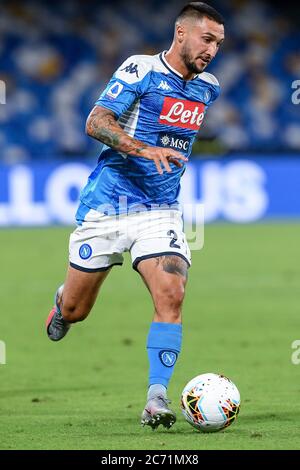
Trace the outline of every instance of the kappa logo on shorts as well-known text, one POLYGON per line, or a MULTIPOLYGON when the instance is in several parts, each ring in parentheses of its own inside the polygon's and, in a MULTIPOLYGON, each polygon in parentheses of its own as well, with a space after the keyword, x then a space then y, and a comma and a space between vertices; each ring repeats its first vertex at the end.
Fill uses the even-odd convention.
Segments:
POLYGON ((162 363, 164 365, 167 367, 172 367, 175 363, 177 359, 177 355, 178 356, 176 352, 168 350, 164 350, 159 352, 159 356, 162 363))
POLYGON ((92 249, 90 245, 88 244, 82 244, 79 250, 79 255, 83 260, 90 258, 92 254, 92 249))

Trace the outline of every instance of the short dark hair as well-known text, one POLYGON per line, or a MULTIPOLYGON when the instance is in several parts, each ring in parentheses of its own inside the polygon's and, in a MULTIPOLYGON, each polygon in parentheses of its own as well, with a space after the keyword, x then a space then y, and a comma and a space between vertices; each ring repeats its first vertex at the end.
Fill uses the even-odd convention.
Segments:
POLYGON ((185 18, 197 18, 202 19, 204 16, 220 24, 224 25, 225 21, 221 14, 211 6, 203 2, 191 2, 183 7, 176 19, 176 22, 185 18))

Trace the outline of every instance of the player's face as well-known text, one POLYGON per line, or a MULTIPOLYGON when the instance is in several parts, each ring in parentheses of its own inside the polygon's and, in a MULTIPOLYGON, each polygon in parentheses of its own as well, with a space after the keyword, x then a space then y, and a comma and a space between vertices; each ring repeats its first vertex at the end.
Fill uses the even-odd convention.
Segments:
POLYGON ((193 73, 201 73, 216 55, 220 46, 224 40, 224 26, 204 17, 203 19, 190 22, 188 26, 185 29, 181 46, 181 58, 189 71, 193 73))

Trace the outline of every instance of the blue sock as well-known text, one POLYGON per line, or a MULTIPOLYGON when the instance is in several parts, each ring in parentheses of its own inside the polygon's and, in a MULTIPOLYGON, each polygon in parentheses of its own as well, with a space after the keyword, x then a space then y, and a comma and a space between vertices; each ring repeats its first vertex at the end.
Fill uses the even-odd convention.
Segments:
POLYGON ((180 324, 167 323, 153 322, 151 325, 148 337, 147 345, 148 355, 150 365, 149 376, 149 386, 156 384, 162 384, 167 388, 170 379, 179 353, 181 349, 182 335, 182 325, 180 324))

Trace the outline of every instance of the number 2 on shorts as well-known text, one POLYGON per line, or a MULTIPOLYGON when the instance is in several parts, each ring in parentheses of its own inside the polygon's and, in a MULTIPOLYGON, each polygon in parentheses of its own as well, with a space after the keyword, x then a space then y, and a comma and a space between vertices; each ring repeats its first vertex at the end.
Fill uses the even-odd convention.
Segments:
POLYGON ((178 248, 179 250, 180 246, 175 242, 178 240, 178 237, 175 231, 173 230, 169 230, 167 233, 167 235, 172 237, 172 239, 170 243, 170 247, 174 248, 178 248))

